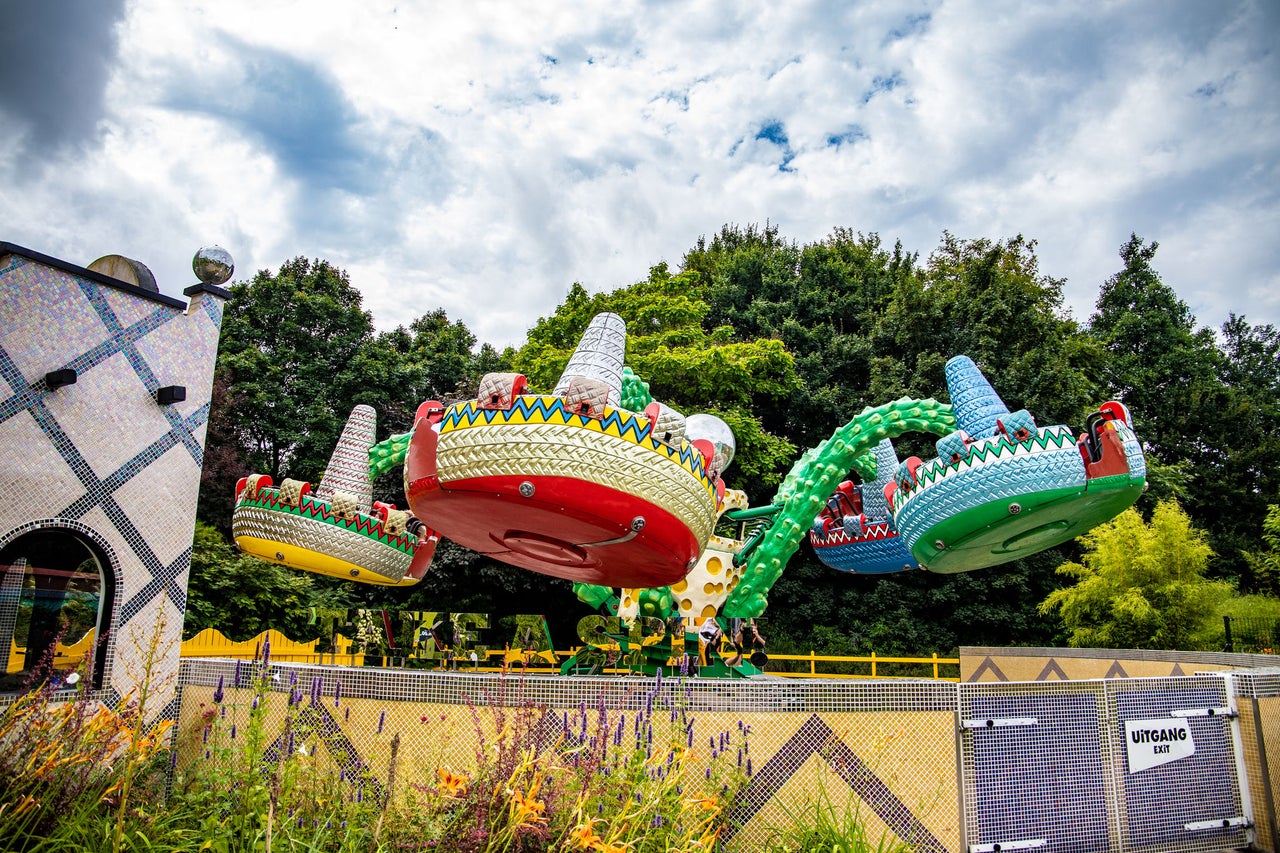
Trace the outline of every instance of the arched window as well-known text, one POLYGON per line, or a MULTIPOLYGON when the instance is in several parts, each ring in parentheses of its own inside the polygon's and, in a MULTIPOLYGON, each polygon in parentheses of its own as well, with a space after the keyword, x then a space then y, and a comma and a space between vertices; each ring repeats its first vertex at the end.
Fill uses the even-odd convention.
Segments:
POLYGON ((55 673, 64 675, 77 669, 96 688, 101 687, 114 591, 114 572, 104 551, 80 531, 55 527, 35 530, 20 536, 0 550, 0 661, 7 663, 0 675, 0 692, 19 692, 37 685, 55 673))

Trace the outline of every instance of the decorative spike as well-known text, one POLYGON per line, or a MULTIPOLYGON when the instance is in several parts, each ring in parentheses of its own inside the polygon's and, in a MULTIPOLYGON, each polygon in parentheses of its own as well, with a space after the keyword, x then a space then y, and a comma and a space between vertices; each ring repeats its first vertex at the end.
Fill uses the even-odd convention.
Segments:
POLYGON ((372 485, 369 468, 369 451, 375 444, 376 414, 372 406, 358 405, 352 410, 316 491, 316 497, 323 501, 332 502, 337 491, 354 497, 359 511, 368 514, 372 506, 372 485))
POLYGON ((1009 410, 975 363, 967 356, 960 355, 952 358, 946 363, 945 374, 958 428, 976 439, 993 437, 997 431, 997 420, 1008 415, 1009 410))
POLYGON ((615 407, 620 406, 623 362, 626 338, 626 326, 621 317, 612 313, 600 313, 593 318, 570 359, 554 390, 555 395, 561 395, 567 390, 570 380, 577 375, 604 382, 609 388, 608 405, 615 407))
POLYGON ((883 491, 885 485, 893 480, 894 472, 898 469, 899 461, 891 440, 886 438, 879 442, 873 451, 876 459, 876 475, 873 481, 864 485, 861 492, 862 496, 863 513, 869 520, 880 521, 888 518, 889 510, 883 491))

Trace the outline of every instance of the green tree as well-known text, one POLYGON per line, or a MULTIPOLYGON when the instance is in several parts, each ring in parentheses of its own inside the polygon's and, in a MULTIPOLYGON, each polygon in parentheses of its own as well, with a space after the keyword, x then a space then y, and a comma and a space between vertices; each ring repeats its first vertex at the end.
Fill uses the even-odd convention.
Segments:
POLYGON ((367 351, 374 338, 371 316, 362 309, 360 292, 352 285, 346 273, 321 260, 310 261, 300 257, 285 263, 276 274, 260 270, 250 282, 233 284, 223 323, 218 369, 226 376, 230 393, 237 397, 235 433, 249 466, 278 480, 285 475, 310 481, 323 471, 345 419, 368 379, 367 351))
POLYGON ((1147 244, 1134 234, 1119 252, 1125 267, 1103 285, 1087 331, 1107 349, 1106 378, 1114 394, 1131 409, 1139 437, 1161 462, 1170 463, 1187 458, 1199 465, 1209 448, 1201 446, 1199 458, 1187 455, 1197 450, 1191 443, 1202 435, 1204 423, 1224 401, 1221 384, 1217 378, 1219 355, 1212 330, 1195 328, 1196 320, 1188 306, 1162 280, 1151 264, 1159 243, 1147 244))
POLYGON ((1149 525, 1133 507, 1083 536, 1085 551, 1082 561, 1062 564, 1057 573, 1077 580, 1074 585, 1053 591, 1039 607, 1043 613, 1059 612, 1069 634, 1069 644, 1074 647, 1161 649, 1186 649, 1216 611, 1216 607, 1234 591, 1229 583, 1205 579, 1204 574, 1211 552, 1204 533, 1194 528, 1188 515, 1174 502, 1162 502, 1156 506, 1149 525))
POLYGON ((244 640, 274 627, 294 639, 306 638, 311 606, 337 605, 341 598, 328 595, 317 586, 315 576, 249 557, 238 551, 211 525, 197 521, 195 532, 183 635, 189 637, 206 628, 215 628, 231 639, 244 640))
MULTIPOLYGON (((1211 446, 1209 452, 1196 459, 1192 510, 1198 520, 1212 531, 1214 548, 1223 557, 1221 573, 1237 577, 1242 590, 1274 594, 1280 593, 1278 576, 1256 573, 1259 566, 1244 555, 1258 546, 1258 530, 1274 529, 1274 505, 1280 502, 1280 331, 1268 324, 1252 326, 1242 317, 1231 315, 1221 330, 1222 358, 1218 361, 1224 401, 1217 411, 1207 410, 1199 423, 1201 443, 1211 446)), ((1197 446, 1193 435, 1187 445, 1197 446)))
MULTIPOLYGON (((210 419, 199 516, 228 533, 234 482, 249 472, 267 473, 278 482, 285 476, 315 482, 322 474, 345 420, 356 404, 372 405, 378 415, 378 439, 410 429, 417 405, 428 398, 447 399, 473 392, 482 373, 504 367, 504 358, 486 344, 476 351, 476 339, 462 322, 450 321, 440 308, 394 330, 376 335, 360 294, 344 272, 324 261, 294 258, 274 273, 259 271, 251 281, 234 284, 225 311, 210 419)), ((388 476, 374 486, 376 497, 403 505, 403 487, 398 476, 388 476)))
POLYGON ((1106 377, 1115 397, 1128 404, 1148 454, 1153 496, 1181 495, 1188 512, 1209 535, 1215 556, 1210 573, 1233 579, 1246 591, 1260 589, 1243 554, 1254 546, 1268 504, 1280 500, 1280 333, 1270 325, 1251 326, 1244 318, 1231 315, 1218 339, 1210 328, 1197 329, 1191 309, 1162 280, 1152 265, 1158 245, 1132 235, 1120 252, 1125 267, 1103 285, 1088 332, 1107 349, 1106 377))
POLYGON ((609 293, 590 295, 577 283, 552 316, 540 319, 530 331, 527 344, 512 357, 513 368, 525 374, 534 388, 545 391, 553 388, 590 319, 604 310, 619 314, 628 325, 626 364, 647 383, 654 398, 688 414, 707 411, 722 417, 735 431, 737 454, 725 477, 728 486, 747 489, 758 500, 780 479, 783 466, 791 460, 795 446, 763 429, 753 412, 760 401, 787 396, 798 383, 792 358, 777 340, 737 341, 732 329, 723 326, 707 331, 702 324, 709 306, 699 298, 699 278, 694 272, 672 276, 664 263, 652 268, 648 279, 609 293))
POLYGON ((1280 505, 1272 504, 1268 508, 1262 527, 1262 543, 1264 547, 1258 551, 1245 553, 1246 559, 1251 566, 1255 588, 1259 594, 1274 597, 1280 597, 1280 505))

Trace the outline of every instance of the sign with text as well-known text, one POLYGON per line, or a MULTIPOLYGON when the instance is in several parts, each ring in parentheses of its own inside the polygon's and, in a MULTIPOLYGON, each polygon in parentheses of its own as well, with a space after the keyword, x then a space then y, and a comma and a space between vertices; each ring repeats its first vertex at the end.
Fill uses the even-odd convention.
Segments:
POLYGON ((1137 773, 1195 754, 1195 748, 1187 718, 1170 718, 1130 720, 1125 722, 1126 735, 1125 739, 1129 773, 1137 773))

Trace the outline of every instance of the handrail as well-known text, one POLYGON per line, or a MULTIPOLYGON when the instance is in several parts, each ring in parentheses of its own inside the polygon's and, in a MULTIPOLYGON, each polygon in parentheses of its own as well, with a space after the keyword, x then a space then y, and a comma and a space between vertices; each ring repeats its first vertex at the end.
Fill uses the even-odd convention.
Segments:
MULTIPOLYGON (((390 665, 406 658, 401 655, 380 656, 354 651, 354 644, 344 636, 338 635, 331 651, 318 652, 319 641, 301 642, 290 641, 276 630, 265 632, 252 639, 240 642, 229 640, 214 629, 207 629, 182 643, 181 656, 188 658, 211 657, 251 659, 260 655, 263 640, 269 638, 272 643, 271 659, 282 662, 347 664, 357 666, 380 662, 390 665)), ((770 671, 770 675, 792 678, 858 679, 894 677, 930 678, 938 680, 958 682, 960 677, 941 675, 939 667, 960 665, 960 658, 944 658, 935 653, 928 657, 884 656, 875 653, 865 656, 821 655, 811 650, 808 654, 769 654, 770 662, 795 661, 809 663, 808 672, 770 671), (884 676, 880 667, 886 664, 924 667, 932 674, 921 676, 884 676), (819 672, 818 664, 869 664, 869 673, 849 673, 819 672)), ((558 667, 545 658, 554 654, 557 663, 573 657, 581 648, 538 652, 515 649, 493 648, 485 650, 483 661, 472 661, 463 655, 449 663, 455 668, 468 671, 493 672, 518 670, 530 673, 559 673, 558 667)), ((607 667, 602 670, 608 674, 627 674, 627 667, 607 667)))

